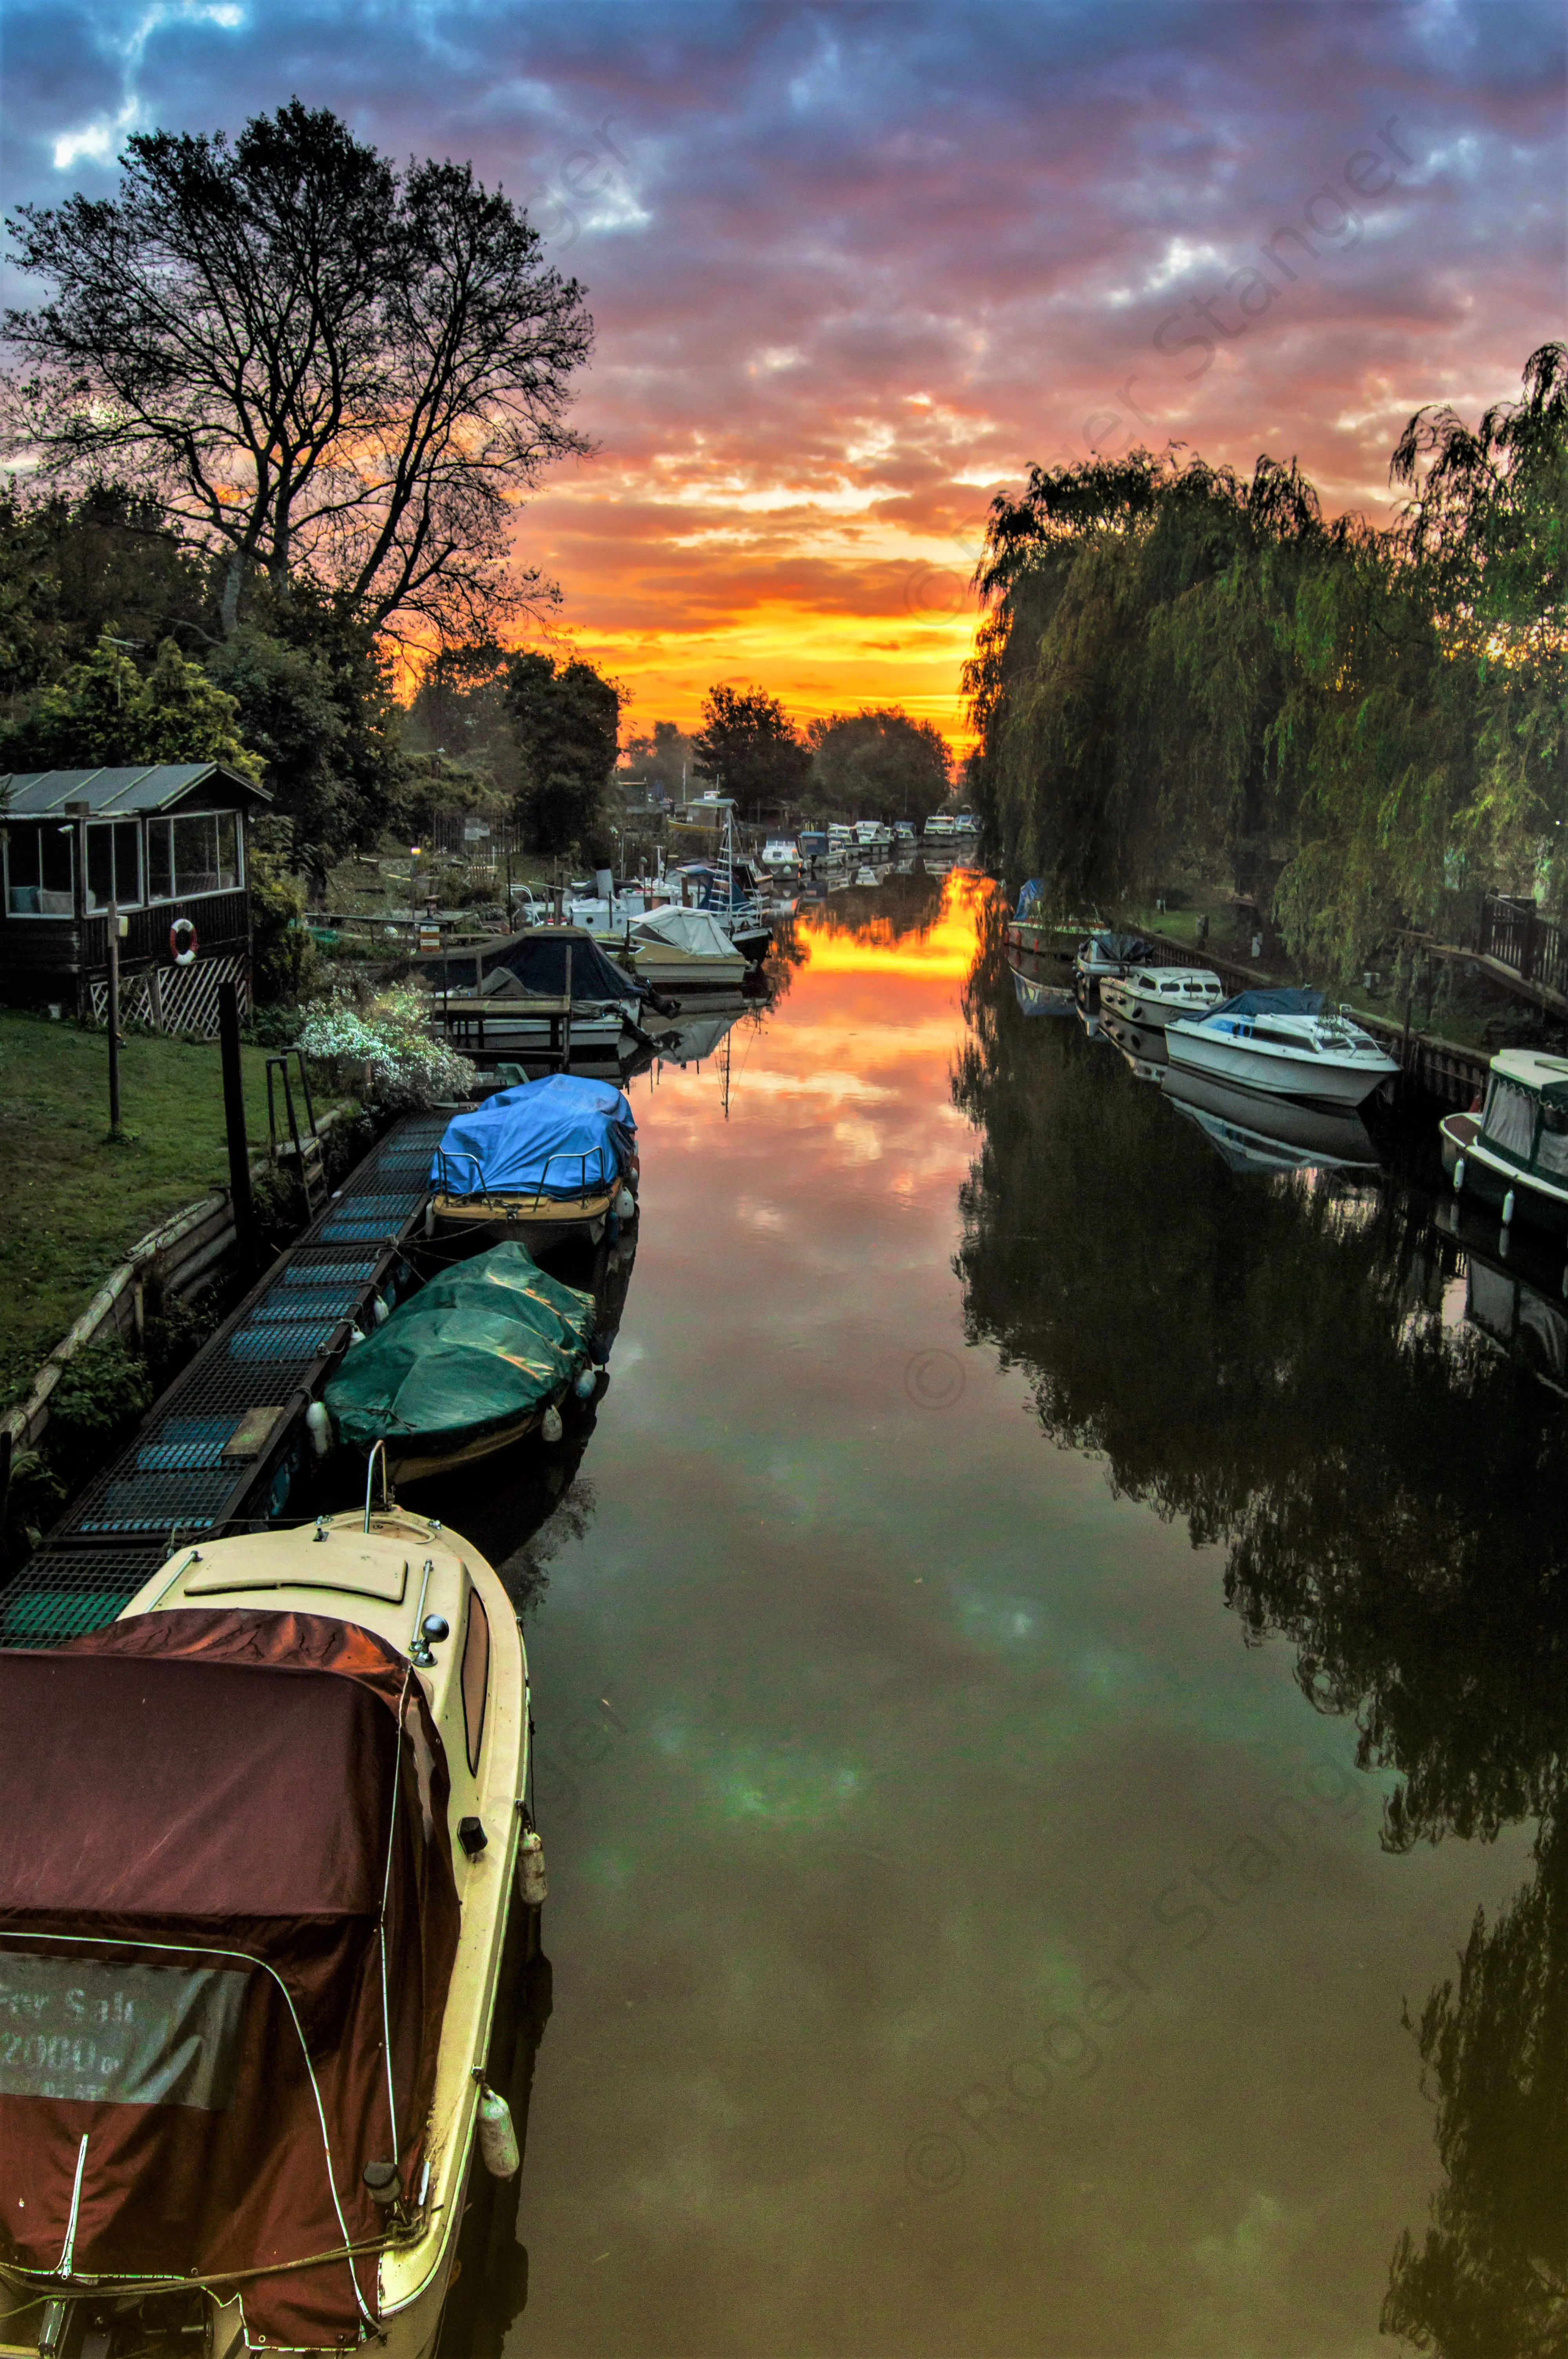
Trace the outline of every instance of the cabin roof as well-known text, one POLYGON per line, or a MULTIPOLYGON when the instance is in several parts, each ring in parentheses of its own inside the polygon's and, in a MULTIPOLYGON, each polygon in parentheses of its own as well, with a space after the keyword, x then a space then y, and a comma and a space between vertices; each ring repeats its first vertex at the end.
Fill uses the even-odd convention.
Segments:
POLYGON ((162 811, 189 798, 194 790, 211 782, 233 800, 272 801, 271 793, 224 763, 199 763, 4 774, 0 778, 0 820, 48 814, 61 810, 68 802, 85 802, 92 816, 119 816, 162 811))
POLYGON ((1490 1070, 1530 1090, 1537 1092, 1554 1085, 1560 1088, 1568 1082, 1568 1060, 1537 1050, 1512 1049, 1500 1052, 1493 1058, 1490 1070))

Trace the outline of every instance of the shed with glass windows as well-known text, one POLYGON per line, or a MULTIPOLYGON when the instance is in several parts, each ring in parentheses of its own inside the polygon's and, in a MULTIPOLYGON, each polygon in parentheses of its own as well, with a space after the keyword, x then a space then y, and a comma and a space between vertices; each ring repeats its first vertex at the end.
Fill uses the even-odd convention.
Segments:
POLYGON ((106 1011, 111 908, 118 920, 123 1016, 164 1029, 213 1031, 220 984, 234 981, 244 1010, 250 1006, 250 927, 246 820, 272 798, 235 769, 210 763, 12 774, 0 779, 0 856, 4 869, 0 918, 0 998, 21 1004, 59 1003, 84 1018, 106 1011))

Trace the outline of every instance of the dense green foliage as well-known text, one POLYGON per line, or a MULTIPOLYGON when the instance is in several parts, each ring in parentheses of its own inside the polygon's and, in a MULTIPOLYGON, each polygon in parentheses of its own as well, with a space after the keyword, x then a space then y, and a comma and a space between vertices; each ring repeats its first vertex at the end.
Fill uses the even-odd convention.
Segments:
POLYGON ((758 686, 741 691, 720 684, 708 690, 703 703, 703 727, 690 741, 699 772, 735 801, 742 817, 801 800, 811 771, 811 756, 778 701, 758 686))
POLYGON ((1547 344, 1527 364, 1522 400, 1493 409, 1473 433, 1448 411, 1418 413, 1391 462, 1410 501, 1400 524, 1379 531, 1355 516, 1328 521, 1300 469, 1261 458, 1249 479, 1172 451, 1033 471, 1022 497, 994 502, 980 580, 989 606, 965 679, 982 747, 972 783, 994 846, 1011 873, 1040 875, 1062 904, 1146 892, 1180 867, 1206 869, 1269 897, 1297 955, 1348 969, 1399 923, 1429 921, 1446 882, 1568 893, 1568 864, 1558 853, 1568 802, 1563 770, 1568 461, 1568 351, 1547 344))
POLYGON ((672 800, 679 799, 689 782, 694 759, 692 741, 674 722, 655 720, 651 733, 629 736, 622 756, 622 766, 629 776, 645 781, 672 800))
POLYGON ((887 821, 904 819, 920 823, 946 799, 950 786, 946 745, 934 724, 914 720, 900 708, 862 708, 853 715, 837 714, 809 723, 806 734, 814 762, 811 799, 816 809, 834 814, 887 821))
POLYGON ((620 690, 589 664, 576 658, 561 661, 533 650, 513 656, 505 669, 504 702, 514 723, 522 770, 518 809, 535 850, 550 853, 576 851, 603 856, 605 853, 603 803, 617 756, 620 690))
POLYGON ((91 654, 41 692, 27 712, 0 731, 0 764, 10 769, 92 768, 122 765, 222 761, 254 777, 261 767, 237 734, 237 701, 216 686, 200 666, 187 661, 172 639, 164 640, 146 678, 107 630, 91 654))

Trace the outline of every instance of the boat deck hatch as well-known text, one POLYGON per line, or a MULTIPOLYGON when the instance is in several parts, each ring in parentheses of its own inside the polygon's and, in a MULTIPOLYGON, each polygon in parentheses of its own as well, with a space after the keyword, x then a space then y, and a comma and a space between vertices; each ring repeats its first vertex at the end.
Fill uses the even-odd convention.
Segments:
POLYGON ((315 1559, 297 1550, 280 1577, 276 1552, 259 1552, 254 1566, 246 1566, 243 1546, 225 1555, 216 1553, 191 1570, 181 1584, 188 1598, 268 1589, 317 1590, 396 1604, 404 1603, 408 1582, 408 1562, 354 1549, 336 1536, 322 1547, 323 1560, 318 1572, 315 1559))

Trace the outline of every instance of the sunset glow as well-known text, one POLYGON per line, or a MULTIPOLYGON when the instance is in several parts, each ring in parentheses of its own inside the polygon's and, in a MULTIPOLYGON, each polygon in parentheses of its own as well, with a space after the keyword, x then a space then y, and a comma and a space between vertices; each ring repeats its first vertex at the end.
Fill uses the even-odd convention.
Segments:
POLYGON ((877 920, 861 932, 849 933, 814 924, 807 912, 796 918, 796 938, 806 949, 806 973, 816 974, 913 976, 928 979, 966 977, 979 951, 979 915, 988 896, 995 889, 988 879, 956 871, 945 879, 940 914, 926 933, 897 936, 886 920, 877 920))
POLYGON ((90 16, 24 1, 7 16, 7 201, 108 193, 127 129, 229 130, 302 88, 393 157, 454 156, 527 203, 551 263, 583 283, 597 337, 572 412, 593 455, 546 476, 518 521, 517 553, 562 586, 538 633, 609 669, 628 691, 627 727, 695 723, 708 686, 761 682, 797 718, 894 701, 966 743, 958 670, 973 628, 971 577, 993 494, 1018 489, 1029 467, 1174 441, 1249 472, 1261 451, 1303 461, 1332 511, 1353 506, 1386 521, 1390 448, 1418 405, 1450 400, 1468 415, 1516 390, 1523 358, 1561 317, 1561 15, 1544 7, 996 7, 503 10, 490 0, 443 12, 302 8, 297 0, 137 11, 114 0, 90 16))

